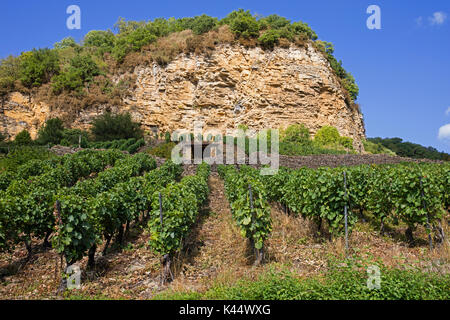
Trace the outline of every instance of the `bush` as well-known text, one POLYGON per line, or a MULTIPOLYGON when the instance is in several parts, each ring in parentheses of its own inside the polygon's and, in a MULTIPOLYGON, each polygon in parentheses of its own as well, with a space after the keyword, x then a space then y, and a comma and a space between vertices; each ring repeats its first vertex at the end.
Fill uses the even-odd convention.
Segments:
POLYGON ((353 139, 349 137, 345 137, 341 136, 338 141, 339 145, 343 146, 345 148, 349 149, 353 149, 353 139))
POLYGON ((63 140, 62 138, 61 145, 66 145, 62 143, 64 139, 65 140, 67 144, 67 146, 71 146, 75 145, 78 146, 79 142, 79 137, 81 134, 81 147, 83 148, 87 148, 89 143, 89 138, 88 133, 89 132, 78 129, 65 129, 62 134, 63 140))
POLYGON ((259 36, 259 31, 260 27, 255 17, 251 15, 250 10, 244 11, 243 9, 239 9, 239 10, 231 12, 227 17, 221 20, 221 24, 227 24, 230 26, 230 30, 238 37, 248 38, 255 37, 259 36))
POLYGON ((275 45, 279 43, 279 41, 280 35, 278 31, 273 29, 271 29, 263 33, 258 39, 262 47, 269 49, 273 49, 275 45))
POLYGON ((91 131, 96 141, 107 141, 123 139, 129 139, 134 138, 139 139, 143 137, 143 132, 140 127, 139 123, 132 121, 130 113, 118 114, 114 115, 108 112, 100 116, 95 119, 92 126, 91 131))
POLYGON ((50 82, 51 78, 58 73, 60 69, 59 66, 58 54, 54 51, 49 49, 42 49, 36 50, 36 49, 30 52, 23 53, 20 58, 21 59, 20 80, 25 87, 29 88, 41 86, 42 84, 50 82))
POLYGON ((38 143, 43 144, 59 144, 63 138, 64 129, 63 122, 58 118, 54 118, 46 121, 45 125, 39 130, 38 135, 38 140, 37 138, 38 143))
POLYGON ((23 129, 15 138, 14 143, 17 145, 29 145, 33 143, 33 141, 29 133, 26 129, 23 129))
POLYGON ((298 143, 304 145, 310 145, 311 143, 311 139, 309 129, 303 124, 295 124, 287 127, 286 130, 282 131, 281 136, 281 141, 284 142, 293 142, 298 143))
POLYGON ((94 77, 100 75, 100 70, 96 63, 88 56, 84 56, 78 55, 71 59, 69 66, 65 71, 54 78, 53 86, 53 90, 55 94, 60 94, 63 90, 72 91, 81 91, 84 87, 85 84, 93 81, 94 77))
POLYGON ((172 153, 172 149, 177 145, 173 142, 169 142, 171 143, 164 143, 157 146, 153 148, 148 151, 149 154, 155 156, 162 158, 169 159, 171 159, 172 153))
POLYGON ((335 127, 329 126, 324 126, 320 129, 319 129, 314 138, 314 140, 317 144, 321 146, 334 145, 339 141, 340 137, 340 135, 338 131, 335 127))

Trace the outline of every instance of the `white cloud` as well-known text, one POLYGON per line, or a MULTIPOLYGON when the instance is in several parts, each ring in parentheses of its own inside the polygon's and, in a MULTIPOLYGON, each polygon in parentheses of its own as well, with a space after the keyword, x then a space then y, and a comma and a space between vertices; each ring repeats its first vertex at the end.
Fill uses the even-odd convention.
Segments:
POLYGON ((438 139, 443 140, 450 140, 450 123, 439 128, 438 139))
POLYGON ((415 21, 417 26, 422 26, 423 24, 423 17, 421 16, 415 19, 415 21))
POLYGON ((448 116, 450 115, 450 107, 448 107, 445 113, 447 117, 448 116))
POLYGON ((444 12, 441 11, 433 13, 433 16, 428 18, 431 25, 442 25, 445 21, 447 17, 447 14, 444 12))

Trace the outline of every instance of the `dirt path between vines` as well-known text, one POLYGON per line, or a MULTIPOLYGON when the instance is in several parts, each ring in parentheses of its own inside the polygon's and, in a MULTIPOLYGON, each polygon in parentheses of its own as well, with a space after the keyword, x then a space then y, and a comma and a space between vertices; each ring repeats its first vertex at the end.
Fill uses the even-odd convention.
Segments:
POLYGON ((230 279, 235 279, 242 275, 249 266, 251 258, 248 252, 246 239, 241 236, 238 228, 233 221, 228 201, 224 193, 224 185, 218 174, 213 172, 210 177, 208 182, 210 190, 209 200, 205 208, 200 214, 199 220, 186 240, 185 244, 185 248, 180 255, 176 258, 179 262, 175 267, 176 277, 175 281, 168 286, 175 290, 192 289, 201 290, 210 287, 213 280, 230 282, 230 279))

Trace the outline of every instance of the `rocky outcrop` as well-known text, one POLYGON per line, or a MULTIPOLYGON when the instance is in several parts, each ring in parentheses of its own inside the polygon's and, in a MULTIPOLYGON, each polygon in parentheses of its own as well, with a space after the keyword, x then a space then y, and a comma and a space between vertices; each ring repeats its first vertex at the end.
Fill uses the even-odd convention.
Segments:
MULTIPOLYGON (((176 129, 192 130, 194 120, 203 121, 205 130, 213 129, 223 131, 243 125, 253 129, 280 128, 293 123, 304 123, 313 134, 324 125, 336 126, 341 135, 353 138, 355 148, 361 151, 365 132, 362 114, 356 109, 347 105, 340 83, 332 71, 326 59, 311 44, 304 47, 276 48, 272 51, 265 51, 259 47, 247 48, 237 45, 220 45, 209 55, 181 54, 164 68, 158 65, 137 67, 134 72, 136 76, 136 89, 126 98, 120 108, 107 105, 80 111, 72 127, 87 128, 92 118, 107 109, 113 111, 129 111, 135 120, 140 121, 145 130, 172 131, 176 129)), ((45 120, 58 115, 58 110, 52 110, 49 106, 24 97, 14 92, 3 106, 0 121, 12 137, 25 127, 33 136, 45 120)), ((116 81, 120 80, 122 76, 117 76, 116 81)))

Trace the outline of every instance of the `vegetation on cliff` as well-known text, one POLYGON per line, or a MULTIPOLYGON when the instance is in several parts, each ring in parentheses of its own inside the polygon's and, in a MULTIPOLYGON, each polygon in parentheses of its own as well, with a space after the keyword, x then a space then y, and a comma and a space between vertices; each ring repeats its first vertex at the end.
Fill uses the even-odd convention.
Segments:
POLYGON ((230 13, 223 20, 204 15, 179 19, 171 18, 158 18, 148 22, 126 21, 122 18, 115 24, 115 31, 91 31, 87 33, 82 42, 78 43, 72 38, 66 38, 55 44, 53 49, 33 49, 16 57, 10 56, 0 61, 0 99, 3 103, 10 91, 16 90, 46 102, 69 113, 74 110, 79 110, 88 106, 106 104, 121 105, 121 100, 133 86, 133 78, 126 78, 118 82, 113 82, 113 75, 132 69, 137 65, 155 62, 162 65, 167 64, 180 53, 210 53, 220 43, 237 43, 247 46, 260 46, 265 49, 270 50, 277 46, 287 47, 292 44, 303 46, 309 42, 324 54, 345 90, 348 104, 352 105, 358 96, 358 87, 352 75, 346 71, 333 55, 334 49, 331 43, 318 40, 317 34, 304 22, 293 22, 277 15, 271 15, 264 17, 253 15, 248 11, 240 9, 230 13))

